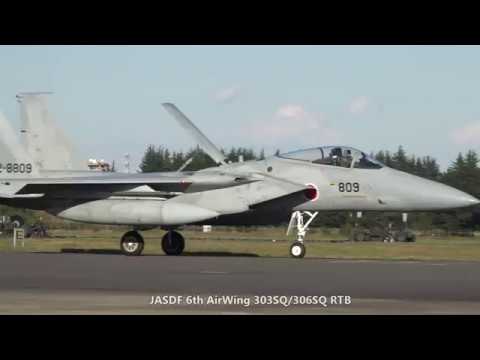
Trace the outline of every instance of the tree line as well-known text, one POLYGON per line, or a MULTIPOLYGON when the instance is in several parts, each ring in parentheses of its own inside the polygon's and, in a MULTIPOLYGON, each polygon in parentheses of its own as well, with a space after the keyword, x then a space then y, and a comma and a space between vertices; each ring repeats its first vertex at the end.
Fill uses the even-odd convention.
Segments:
MULTIPOLYGON (((414 154, 408 154, 403 147, 399 146, 396 151, 381 150, 375 153, 373 152, 369 155, 389 167, 446 184, 480 198, 480 180, 479 155, 473 150, 469 150, 465 153, 459 153, 457 157, 445 171, 441 171, 437 160, 431 156, 418 156, 414 154)), ((163 146, 148 145, 141 162, 140 168, 141 172, 177 171, 190 159, 190 163, 184 167, 183 171, 195 171, 209 167, 216 166, 215 162, 204 152, 198 147, 192 148, 185 152, 181 151, 171 151, 163 146)), ((409 214, 409 226, 421 229, 441 228, 450 229, 480 228, 480 207, 432 213, 415 213, 409 214)), ((239 147, 234 147, 220 150, 226 157, 227 162, 237 162, 241 156, 244 161, 253 160, 261 160, 265 158, 265 150, 257 152, 251 148, 239 147)), ((322 213, 316 222, 317 226, 343 227, 350 221, 353 215, 344 212, 322 213)), ((383 220, 390 221, 398 221, 400 216, 396 214, 381 213, 383 220)), ((366 214, 372 218, 379 214, 366 214)), ((275 154, 279 154, 281 150, 277 150, 275 154)))
MULTIPOLYGON (((182 167, 190 158, 191 162, 185 167, 184 171, 195 171, 209 167, 216 166, 215 162, 202 150, 198 146, 185 152, 181 151, 171 151, 167 148, 160 146, 149 145, 144 154, 140 166, 140 171, 145 172, 176 171, 182 167)), ((257 154, 253 149, 249 149, 242 147, 233 147, 229 150, 221 149, 221 152, 225 155, 227 162, 237 162, 241 156, 244 161, 253 160, 260 160, 265 158, 265 154, 263 150, 257 154)))

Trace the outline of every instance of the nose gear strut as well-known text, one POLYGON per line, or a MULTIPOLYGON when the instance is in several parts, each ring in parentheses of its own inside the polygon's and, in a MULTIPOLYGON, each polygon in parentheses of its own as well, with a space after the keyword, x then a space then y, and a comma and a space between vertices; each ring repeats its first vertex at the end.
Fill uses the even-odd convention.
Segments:
POLYGON ((287 236, 288 236, 293 226, 295 226, 297 230, 297 239, 292 245, 290 249, 290 253, 292 257, 297 258, 302 258, 305 256, 306 250, 304 243, 305 237, 309 226, 318 214, 318 212, 300 211, 296 211, 292 213, 292 214, 287 230, 287 236), (308 219, 305 223, 304 216, 308 217, 308 219))

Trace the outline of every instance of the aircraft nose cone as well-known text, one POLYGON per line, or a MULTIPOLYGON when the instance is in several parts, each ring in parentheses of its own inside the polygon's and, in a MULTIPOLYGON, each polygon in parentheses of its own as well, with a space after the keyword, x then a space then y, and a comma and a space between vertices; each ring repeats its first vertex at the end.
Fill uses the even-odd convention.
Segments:
POLYGON ((432 204, 437 206, 442 209, 451 209, 467 207, 476 205, 480 203, 480 200, 464 192, 449 186, 441 184, 437 186, 431 186, 429 193, 431 200, 432 204))
POLYGON ((458 207, 465 207, 472 206, 476 205, 480 203, 480 200, 466 193, 463 193, 462 191, 462 195, 457 195, 454 201, 457 203, 458 207))
POLYGON ((409 208, 413 210, 426 211, 448 210, 452 209, 468 207, 480 204, 480 200, 464 192, 450 186, 444 184, 401 172, 393 171, 396 180, 391 182, 395 184, 396 188, 400 189, 398 198, 404 201, 400 201, 405 208, 409 208))

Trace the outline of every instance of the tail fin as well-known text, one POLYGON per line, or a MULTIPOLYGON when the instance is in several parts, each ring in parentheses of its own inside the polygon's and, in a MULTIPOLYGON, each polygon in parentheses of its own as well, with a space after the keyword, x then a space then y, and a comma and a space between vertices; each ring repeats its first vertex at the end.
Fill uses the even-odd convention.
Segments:
POLYGON ((173 116, 178 123, 197 141, 199 145, 217 164, 221 164, 225 165, 225 155, 199 130, 173 103, 169 103, 162 104, 169 114, 173 116))
POLYGON ((31 93, 21 93, 16 96, 20 105, 21 123, 23 135, 22 140, 27 152, 40 169, 57 170, 87 170, 87 166, 81 166, 75 155, 75 150, 71 142, 61 128, 56 124, 48 107, 47 96, 52 93, 35 92, 31 93))
POLYGON ((6 119, 4 115, 0 112, 0 179, 13 178, 18 178, 31 177, 37 175, 38 177, 38 167, 20 143, 17 135, 6 119))

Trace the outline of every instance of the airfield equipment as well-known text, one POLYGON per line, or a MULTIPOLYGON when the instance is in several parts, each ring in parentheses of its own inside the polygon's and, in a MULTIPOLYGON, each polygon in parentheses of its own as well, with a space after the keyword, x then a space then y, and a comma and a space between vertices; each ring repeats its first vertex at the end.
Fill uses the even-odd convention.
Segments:
POLYGON ((25 237, 24 230, 23 228, 15 228, 13 231, 13 247, 16 248, 16 245, 17 241, 21 241, 22 243, 22 247, 24 247, 24 241, 25 237))
POLYGON ((18 215, 6 216, 5 215, 0 218, 0 231, 3 232, 13 232, 14 229, 23 227, 25 223, 25 221, 22 217, 18 215))
POLYGON ((88 162, 88 168, 91 170, 107 172, 113 171, 111 165, 104 160, 103 159, 99 160, 95 159, 89 159, 88 162))
POLYGON ((354 225, 350 235, 350 240, 357 242, 369 241, 398 242, 413 242, 417 239, 415 233, 408 228, 407 223, 407 214, 402 212, 402 220, 401 224, 389 222, 384 216, 378 216, 374 218, 370 218, 366 219, 361 212, 357 212, 354 225))

